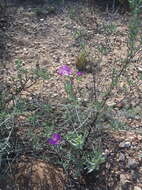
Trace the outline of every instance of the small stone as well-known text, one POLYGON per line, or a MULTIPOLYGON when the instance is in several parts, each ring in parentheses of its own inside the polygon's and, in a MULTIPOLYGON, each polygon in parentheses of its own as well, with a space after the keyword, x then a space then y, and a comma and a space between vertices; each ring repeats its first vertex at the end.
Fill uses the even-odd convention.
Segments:
POLYGON ((142 140, 142 135, 137 135, 137 138, 139 141, 142 140))
POLYGON ((137 168, 138 164, 138 162, 134 159, 128 159, 128 163, 127 167, 130 169, 134 169, 137 168))
POLYGON ((120 148, 127 148, 131 147, 131 142, 127 141, 128 142, 121 142, 119 145, 120 148))
POLYGON ((113 101, 109 101, 105 104, 108 104, 106 105, 112 107, 116 105, 117 104, 113 101))
POLYGON ((110 151, 107 149, 105 149, 105 152, 104 152, 106 156, 109 155, 110 151))
POLYGON ((138 67, 138 72, 142 72, 142 67, 138 67))
POLYGON ((11 42, 7 43, 7 47, 11 47, 13 45, 10 43, 11 42))
POLYGON ((119 161, 120 161, 124 162, 125 160, 125 155, 122 153, 120 153, 119 156, 119 161))
POLYGON ((110 169, 111 166, 110 163, 107 162, 106 164, 106 168, 109 169, 110 169))
POLYGON ((120 174, 120 185, 121 185, 120 189, 123 190, 128 190, 130 186, 131 182, 127 179, 127 175, 123 174, 120 174))
POLYGON ((116 107, 119 109, 122 109, 125 105, 125 103, 121 101, 121 103, 120 101, 117 105, 116 103, 116 107))
POLYGON ((138 173, 134 170, 131 170, 131 175, 133 180, 136 181, 137 181, 138 177, 139 177, 138 173))
POLYGON ((140 187, 136 186, 134 186, 134 190, 142 190, 140 187))

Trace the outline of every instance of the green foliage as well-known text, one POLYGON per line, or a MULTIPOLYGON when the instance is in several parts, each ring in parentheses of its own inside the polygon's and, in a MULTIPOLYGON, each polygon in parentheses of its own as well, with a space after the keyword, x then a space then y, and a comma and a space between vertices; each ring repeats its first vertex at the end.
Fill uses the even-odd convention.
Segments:
POLYGON ((77 13, 76 9, 72 8, 70 8, 69 11, 69 15, 71 19, 75 19, 77 17, 77 13))
POLYGON ((140 73, 139 76, 140 80, 142 80, 142 73, 140 73))
POLYGON ((73 87, 72 82, 71 80, 66 80, 64 84, 64 87, 69 99, 72 101, 75 101, 76 100, 76 96, 75 98, 73 87))
POLYGON ((54 124, 50 123, 47 121, 48 122, 44 122, 43 125, 43 137, 49 138, 54 132, 55 128, 54 130, 55 127, 54 124))
POLYGON ((120 130, 125 128, 126 124, 127 123, 124 123, 116 119, 115 120, 113 119, 111 120, 109 121, 111 122, 109 122, 112 129, 116 130, 120 130))
MULTIPOLYGON (((0 166, 4 166, 1 169, 0 175, 1 175, 6 166, 2 163, 5 163, 11 159, 9 155, 17 153, 22 150, 22 145, 20 148, 20 144, 19 141, 15 132, 17 127, 15 124, 19 116, 28 114, 34 111, 36 114, 31 115, 29 118, 30 123, 35 126, 35 125, 41 116, 41 115, 36 113, 37 108, 39 109, 38 103, 33 103, 28 100, 28 98, 23 98, 21 94, 22 92, 36 84, 37 81, 47 79, 49 78, 47 73, 39 70, 38 74, 35 70, 29 70, 25 68, 21 60, 16 60, 15 63, 16 72, 13 74, 11 73, 8 77, 5 84, 1 83, 1 88, 4 88, 3 89, 0 93, 0 101, 1 105, 0 114, 0 166)), ((39 142, 39 138, 32 133, 32 138, 33 146, 36 150, 41 148, 41 144, 39 142)), ((43 116, 47 117, 50 109, 47 103, 42 105, 40 103, 40 108, 42 112, 42 117, 43 116)))
POLYGON ((84 142, 84 138, 82 134, 78 134, 74 132, 70 132, 72 133, 68 133, 68 135, 66 137, 67 141, 71 144, 72 147, 73 145, 74 149, 78 149, 82 150, 84 142))
POLYGON ((7 7, 7 1, 5 0, 1 0, 0 3, 0 15, 2 15, 3 16, 7 14, 7 9, 8 5, 7 7))
POLYGON ((84 30, 82 29, 78 30, 80 29, 76 30, 73 34, 74 37, 77 42, 77 40, 80 41, 78 40, 83 41, 83 39, 87 38, 87 32, 84 30))
POLYGON ((34 13, 35 13, 37 17, 44 17, 42 18, 47 17, 47 15, 49 15, 54 14, 52 15, 56 14, 56 8, 53 6, 50 6, 46 7, 40 7, 34 8, 32 9, 34 13))
POLYGON ((136 7, 137 5, 138 10, 142 4, 142 1, 140 0, 119 0, 120 5, 122 5, 124 7, 128 8, 132 10, 134 10, 136 7))
POLYGON ((142 4, 142 0, 128 0, 129 3, 132 10, 138 12, 136 11, 140 11, 140 7, 142 4))
POLYGON ((93 150, 93 152, 87 155, 86 164, 86 168, 84 169, 87 169, 88 173, 90 173, 95 170, 99 170, 100 165, 106 161, 105 157, 104 157, 100 151, 101 150, 93 150))
POLYGON ((70 151, 71 156, 65 159, 69 159, 69 161, 67 165, 66 163, 66 167, 68 166, 69 168, 69 164, 73 164, 77 166, 76 167, 75 175, 80 175, 82 170, 87 170, 88 173, 93 172, 91 171, 99 169, 99 166, 105 161, 105 157, 103 156, 101 151, 95 150, 93 148, 93 152, 85 151, 87 152, 81 152, 84 151, 83 149, 85 138, 85 133, 79 134, 75 131, 70 133, 69 132, 66 136, 66 139, 67 141, 70 145, 70 151))
POLYGON ((133 107, 129 108, 125 114, 126 114, 127 118, 134 118, 139 117, 140 118, 142 114, 142 110, 141 110, 140 106, 136 106, 138 107, 133 107))
POLYGON ((139 8, 142 3, 141 0, 135 1, 131 0, 133 1, 129 1, 132 9, 132 17, 129 23, 129 38, 128 42, 129 52, 129 56, 133 56, 133 54, 135 54, 137 50, 136 40, 138 36, 140 24, 141 22, 139 15, 140 13, 140 8, 139 8))
POLYGON ((99 44, 101 45, 98 45, 97 49, 99 50, 101 54, 105 55, 109 55, 108 54, 111 50, 112 49, 108 46, 103 44, 99 44))
POLYGON ((117 29, 116 25, 112 23, 111 23, 104 25, 102 29, 102 32, 108 35, 112 35, 112 34, 116 33, 116 29, 117 29))
MULTIPOLYGON (((39 5, 40 4, 44 4, 45 2, 45 0, 31 0, 31 2, 32 2, 39 5)), ((23 1, 24 0, 22 0, 22 1, 23 1)))
MULTIPOLYGON (((137 10, 132 10, 132 17, 129 25, 128 48, 128 52, 127 57, 123 60, 123 64, 121 70, 112 69, 112 77, 110 86, 101 98, 88 100, 87 108, 78 102, 72 101, 69 105, 65 105, 67 110, 64 111, 64 118, 69 126, 67 134, 63 132, 63 137, 65 141, 66 146, 61 144, 59 148, 56 152, 60 155, 60 162, 66 171, 70 172, 71 169, 74 176, 81 175, 82 171, 86 169, 88 173, 99 169, 100 165, 105 162, 105 158, 102 153, 101 148, 94 134, 104 129, 97 127, 102 124, 103 120, 113 129, 121 129, 126 127, 126 123, 124 123, 115 118, 111 115, 110 117, 106 117, 107 108, 106 101, 110 98, 114 88, 116 88, 121 77, 125 73, 133 58, 137 51, 136 42, 139 30, 139 25, 137 5, 133 8, 137 10)), ((79 71, 84 71, 84 67, 86 67, 86 63, 88 62, 86 52, 82 52, 77 58, 76 62, 76 66, 79 71)), ((71 78, 69 78, 66 84, 65 89, 68 95, 69 101, 71 92, 75 92, 74 88, 74 84, 71 78)), ((104 32, 108 35, 110 35, 116 32, 116 27, 114 24, 110 24, 103 27, 104 32)), ((81 34, 79 31, 77 34, 77 39, 81 34)), ((94 76, 94 87, 96 82, 94 76)), ((129 85, 131 82, 129 79, 129 85)))
POLYGON ((36 74, 37 77, 43 79, 43 80, 47 80, 50 79, 51 75, 49 75, 48 71, 45 69, 36 69, 32 71, 36 74))
POLYGON ((86 66, 88 62, 87 55, 86 51, 82 51, 76 58, 76 63, 75 61, 76 68, 80 71, 84 71, 86 68, 86 66))

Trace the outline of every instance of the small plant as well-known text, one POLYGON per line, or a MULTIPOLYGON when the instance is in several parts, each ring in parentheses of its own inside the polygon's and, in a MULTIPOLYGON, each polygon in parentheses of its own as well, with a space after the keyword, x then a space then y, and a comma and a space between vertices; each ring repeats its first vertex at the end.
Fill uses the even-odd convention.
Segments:
POLYGON ((115 25, 111 23, 109 24, 107 24, 103 26, 102 30, 105 34, 110 35, 115 33, 117 28, 116 25, 115 25))
POLYGON ((105 45, 101 44, 98 46, 98 50, 102 53, 100 54, 107 55, 108 55, 108 54, 111 50, 111 48, 105 45))
MULTIPOLYGON (((23 92, 35 85, 37 81, 42 80, 49 78, 47 77, 48 73, 41 74, 40 69, 36 70, 27 70, 24 66, 21 60, 16 60, 15 63, 16 72, 14 74, 10 73, 9 74, 9 75, 4 77, 6 77, 5 84, 1 83, 3 89, 0 93, 0 101, 1 105, 0 110, 0 166, 1 170, 0 172, 0 176, 6 174, 7 173, 2 171, 7 171, 5 167, 6 167, 6 162, 11 160, 12 159, 13 159, 12 155, 17 153, 21 151, 22 147, 18 147, 20 146, 20 144, 17 137, 15 132, 17 128, 15 124, 17 119, 22 115, 26 115, 27 113, 31 111, 35 111, 36 108, 37 110, 36 104, 32 105, 28 99, 26 99, 22 98, 22 92, 23 92)), ((37 121, 37 116, 39 115, 35 115, 31 116, 30 121, 34 126, 37 121)), ((38 137, 33 139, 37 142, 38 146, 39 147, 40 147, 40 143, 38 141, 38 137)), ((36 148, 37 150, 37 145, 36 148)))
MULTIPOLYGON (((97 72, 92 72, 93 77, 93 81, 94 95, 88 104, 87 109, 78 99, 74 85, 74 77, 78 75, 72 73, 72 69, 67 66, 60 67, 58 73, 63 77, 65 77, 65 89, 69 102, 65 105, 66 109, 64 117, 67 121, 68 126, 68 130, 64 133, 63 131, 57 135, 58 139, 56 136, 49 139, 49 144, 55 147, 53 148, 58 156, 59 162, 64 168, 66 172, 74 177, 79 176, 84 172, 90 173, 91 172, 99 169, 101 164, 105 162, 105 157, 103 156, 100 144, 96 141, 98 140, 95 135, 99 130, 100 132, 104 129, 98 127, 98 123, 101 123, 102 118, 108 110, 107 101, 111 96, 115 87, 117 86, 121 76, 125 73, 131 62, 135 56, 140 47, 138 49, 136 46, 136 41, 139 27, 138 23, 138 18, 137 3, 135 3, 134 10, 135 8, 134 14, 130 23, 129 29, 129 33, 128 48, 127 57, 123 61, 122 68, 121 66, 120 70, 113 69, 112 74, 111 82, 109 87, 103 94, 101 98, 96 92, 96 78, 97 72), (136 18, 135 25, 133 22, 136 18), (50 141, 54 141, 52 144, 50 141), (59 137, 62 135, 62 138, 59 137)), ((76 66, 79 72, 84 72, 88 59, 86 52, 82 52, 77 58, 76 62, 76 66)), ((121 128, 125 123, 120 122, 115 119, 114 120, 110 118, 107 122, 114 128, 121 128)), ((116 31, 116 27, 111 24, 105 28, 107 34, 111 34, 116 31)))
POLYGON ((69 11, 69 15, 71 19, 72 19, 76 18, 77 14, 76 10, 74 8, 70 8, 69 11))
POLYGON ((99 60, 94 60, 89 57, 87 52, 84 50, 76 57, 75 67, 76 65, 77 70, 81 72, 92 73, 98 71, 98 73, 101 69, 99 65, 99 60))
POLYGON ((40 4, 44 4, 45 2, 45 0, 32 0, 33 3, 40 5, 40 4))
POLYGON ((79 71, 83 71, 86 70, 86 66, 88 62, 87 55, 88 54, 84 51, 80 53, 80 55, 76 58, 76 62, 75 63, 76 67, 79 71))
POLYGON ((42 18, 49 16, 47 15, 52 15, 56 14, 56 8, 52 6, 48 6, 50 7, 42 8, 44 7, 34 8, 33 11, 36 15, 38 17, 44 17, 42 18))
POLYGON ((8 4, 7 0, 1 0, 0 5, 0 15, 6 15, 7 11, 8 4))
POLYGON ((73 128, 61 137, 61 135, 56 133, 53 133, 52 137, 48 139, 48 143, 54 146, 54 150, 55 150, 60 160, 59 162, 64 168, 66 172, 70 175, 70 169, 73 170, 74 176, 80 176, 83 171, 91 172, 95 169, 98 169, 100 164, 104 162, 105 158, 103 157, 102 152, 94 149, 93 153, 89 151, 84 148, 85 142, 86 137, 88 133, 86 129, 84 129, 84 128, 88 121, 88 119, 86 120, 86 116, 87 118, 90 111, 89 109, 88 112, 84 111, 84 113, 80 112, 81 106, 76 95, 74 90, 74 86, 73 77, 81 77, 83 76, 83 72, 81 72, 73 73, 72 69, 66 65, 62 65, 58 70, 58 74, 59 74, 63 77, 65 77, 65 89, 69 101, 69 105, 67 105, 67 109, 70 115, 66 115, 68 120, 68 122, 73 128), (68 145, 65 147, 64 143, 68 145), (74 126, 75 124, 76 122, 76 127, 74 126), (85 123, 84 120, 85 120, 87 121, 85 123), (81 131, 84 130, 84 132, 81 131))
POLYGON ((94 151, 86 156, 89 156, 85 159, 87 160, 86 163, 86 168, 84 169, 87 169, 88 173, 90 173, 95 170, 99 170, 101 168, 99 168, 101 164, 105 162, 106 160, 104 156, 103 157, 102 152, 99 151, 101 150, 92 150, 94 151))
POLYGON ((73 35, 76 41, 77 40, 81 40, 86 39, 87 35, 87 32, 85 30, 81 29, 80 30, 76 30, 73 34, 73 35))

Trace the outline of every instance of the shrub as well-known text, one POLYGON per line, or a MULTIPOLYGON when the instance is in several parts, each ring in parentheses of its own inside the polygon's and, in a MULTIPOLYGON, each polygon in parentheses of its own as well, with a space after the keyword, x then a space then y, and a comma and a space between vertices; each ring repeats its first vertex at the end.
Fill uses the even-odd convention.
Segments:
POLYGON ((0 89, 1 87, 0 94, 0 164, 1 170, 0 174, 2 175, 3 173, 3 169, 5 169, 5 165, 8 160, 12 159, 13 155, 18 154, 20 147, 19 148, 20 145, 18 141, 16 131, 17 127, 15 122, 16 122, 18 117, 30 108, 35 110, 36 104, 35 107, 30 107, 29 101, 23 98, 22 97, 21 93, 31 87, 37 83, 37 81, 47 79, 49 78, 48 72, 41 69, 34 69, 30 71, 25 68, 24 68, 23 64, 21 60, 16 60, 15 65, 16 69, 16 73, 12 74, 9 75, 11 76, 5 76, 5 80, 0 82, 0 89))
MULTIPOLYGON (((117 85, 119 81, 121 76, 126 73, 126 69, 130 66, 131 62, 136 55, 139 50, 141 46, 141 41, 138 46, 136 43, 139 31, 139 19, 140 1, 134 1, 130 2, 132 9, 133 7, 132 16, 129 24, 128 45, 128 49, 126 58, 124 59, 120 70, 113 69, 112 77, 110 87, 104 93, 102 97, 98 97, 97 92, 96 85, 97 71, 92 72, 94 87, 93 91, 94 93, 93 99, 88 100, 87 104, 82 104, 83 100, 81 96, 79 98, 77 91, 80 91, 79 87, 75 90, 74 83, 74 78, 79 76, 76 75, 78 74, 71 72, 73 70, 67 66, 60 67, 58 72, 63 78, 64 76, 65 89, 68 98, 68 102, 65 106, 64 117, 66 125, 64 127, 64 131, 63 129, 57 133, 60 140, 54 143, 50 143, 52 148, 56 152, 58 156, 59 162, 64 168, 67 173, 75 177, 81 175, 81 173, 87 171, 88 173, 98 169, 103 162, 105 162, 105 157, 102 153, 101 147, 99 146, 97 134, 103 130, 103 128, 98 128, 98 123, 101 123, 101 120, 107 109, 106 103, 112 94, 113 90, 117 85)), ((84 68, 88 61, 87 55, 83 52, 77 57, 76 64, 77 67, 81 73, 79 77, 83 77, 84 68)), ((120 127, 122 123, 114 121, 113 125, 120 127)), ((50 138, 54 141, 54 135, 50 138)), ((78 82, 82 82, 79 79, 78 82)))

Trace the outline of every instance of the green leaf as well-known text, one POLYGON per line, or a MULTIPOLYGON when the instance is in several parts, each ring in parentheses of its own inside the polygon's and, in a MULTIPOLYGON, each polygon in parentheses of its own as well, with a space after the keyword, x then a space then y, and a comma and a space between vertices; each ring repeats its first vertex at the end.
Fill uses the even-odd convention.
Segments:
POLYGON ((82 149, 84 142, 84 138, 82 134, 76 134, 72 132, 73 133, 70 133, 66 136, 67 140, 74 148, 78 149, 82 149))
POLYGON ((142 79, 142 72, 139 77, 140 79, 141 81, 142 79))
POLYGON ((15 62, 16 68, 17 70, 21 69, 21 68, 23 65, 22 61, 17 59, 15 62))
POLYGON ((38 71, 37 69, 33 72, 37 75, 36 76, 44 80, 49 80, 50 78, 50 76, 47 70, 43 69, 39 69, 38 71))

